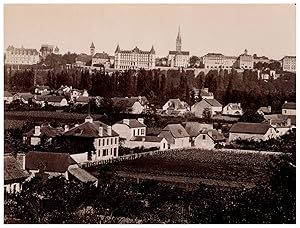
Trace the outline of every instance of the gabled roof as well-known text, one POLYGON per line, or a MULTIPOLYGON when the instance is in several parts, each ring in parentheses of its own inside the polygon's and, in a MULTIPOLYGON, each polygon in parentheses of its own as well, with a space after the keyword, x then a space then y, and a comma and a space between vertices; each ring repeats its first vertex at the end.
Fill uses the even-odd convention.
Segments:
POLYGON ((142 141, 144 140, 146 142, 161 142, 164 138, 165 137, 153 136, 137 136, 133 137, 130 141, 142 141))
POLYGON ((254 134, 260 134, 264 135, 271 127, 269 124, 261 123, 253 123, 243 122, 239 122, 234 124, 233 125, 230 130, 230 133, 237 133, 254 134))
POLYGON ((109 59, 109 55, 107 53, 103 52, 104 53, 96 53, 92 58, 107 59, 109 59))
POLYGON ((218 130, 214 129, 207 129, 209 130, 205 130, 200 133, 201 134, 206 134, 210 136, 215 142, 221 141, 225 141, 226 139, 223 134, 218 132, 218 130))
POLYGON ((143 124, 137 120, 135 119, 129 119, 129 124, 124 123, 124 122, 123 120, 116 122, 119 124, 124 124, 128 126, 130 128, 136 128, 147 127, 145 126, 147 125, 143 124))
POLYGON ((214 107, 222 107, 222 103, 221 105, 216 99, 204 99, 204 101, 205 101, 210 105, 214 107))
MULTIPOLYGON (((40 128, 41 134, 37 137, 46 137, 50 138, 55 137, 62 134, 64 131, 64 129, 62 128, 56 128, 49 126, 43 126, 40 128)), ((24 134, 24 136, 29 137, 35 136, 34 135, 35 129, 33 129, 28 132, 24 134)))
POLYGON ((294 102, 287 102, 282 105, 282 109, 292 109, 296 110, 296 103, 294 102))
POLYGON ((29 175, 26 171, 22 169, 22 166, 12 154, 5 154, 4 157, 4 182, 10 182, 22 180, 25 180, 29 175))
POLYGON ((181 124, 169 124, 162 130, 165 131, 169 131, 172 135, 174 138, 178 138, 189 137, 189 135, 186 131, 181 124))
POLYGON ((115 107, 120 108, 129 108, 133 106, 135 102, 137 102, 139 101, 135 98, 126 98, 114 97, 113 99, 112 97, 113 104, 115 107))
POLYGON ((13 97, 12 93, 11 93, 8 91, 4 91, 4 97, 13 97))
POLYGON ((82 182, 86 183, 89 182, 96 182, 98 179, 85 170, 75 166, 76 167, 70 166, 68 170, 71 175, 72 175, 82 182))
POLYGON ((203 130, 212 129, 213 129, 213 124, 209 124, 194 122, 187 122, 185 125, 185 129, 188 134, 193 137, 194 137, 200 134, 203 130))
POLYGON ((264 106, 262 107, 260 107, 257 111, 257 112, 261 112, 260 111, 264 113, 271 113, 271 109, 270 111, 269 108, 264 106))
POLYGON ((105 124, 99 121, 93 121, 92 123, 88 122, 83 123, 76 127, 71 128, 71 129, 63 134, 65 136, 83 137, 90 138, 96 138, 105 137, 118 136, 118 135, 113 129, 112 131, 112 135, 110 136, 108 135, 107 130, 108 125, 105 124), (99 136, 99 128, 100 126, 103 127, 103 136, 99 136))
POLYGON ((33 94, 29 93, 18 93, 13 96, 15 96, 21 98, 19 99, 24 99, 25 101, 29 101, 28 100, 33 98, 35 96, 33 94))
POLYGON ((76 102, 84 103, 88 103, 89 101, 89 97, 83 96, 78 96, 80 97, 76 98, 76 102))
POLYGON ((43 169, 44 171, 51 172, 56 172, 63 173, 67 171, 70 165, 76 164, 76 163, 71 156, 67 153, 44 152, 39 152, 33 151, 32 152, 28 152, 26 155, 25 162, 25 166, 27 170, 39 170, 43 169))

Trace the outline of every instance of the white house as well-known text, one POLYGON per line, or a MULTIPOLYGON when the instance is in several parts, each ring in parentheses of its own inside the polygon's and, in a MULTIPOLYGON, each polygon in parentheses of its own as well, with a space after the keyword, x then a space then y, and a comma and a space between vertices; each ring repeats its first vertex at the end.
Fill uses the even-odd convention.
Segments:
POLYGON ((93 161, 107 159, 111 158, 118 157, 119 141, 119 134, 114 131, 111 126, 105 124, 99 121, 94 121, 91 116, 86 116, 85 122, 70 129, 66 131, 62 136, 74 144, 78 143, 81 140, 93 143, 95 151, 85 151, 87 152, 91 152, 92 155, 91 160, 93 161))
POLYGON ((266 140, 277 137, 275 129, 270 125, 265 123, 253 123, 243 122, 239 122, 234 124, 233 125, 229 132, 229 142, 234 141, 238 139, 245 140, 266 140))
POLYGON ((18 154, 17 157, 16 157, 9 153, 5 153, 4 156, 4 193, 10 193, 14 194, 15 193, 19 193, 22 189, 22 185, 26 180, 29 176, 29 173, 25 171, 25 166, 24 159, 20 159, 21 156, 26 156, 23 154, 18 154))
POLYGON ((262 106, 264 107, 260 107, 257 111, 258 114, 263 115, 271 114, 272 110, 271 106, 266 106, 268 107, 262 106))
POLYGON ((211 112, 211 116, 213 116, 219 113, 222 113, 222 104, 221 104, 215 99, 204 99, 199 102, 195 103, 191 108, 191 112, 197 117, 202 118, 203 116, 203 114, 206 109, 210 112, 211 112))
POLYGON ((162 110, 172 110, 185 112, 189 111, 189 106, 185 101, 181 101, 181 100, 177 98, 178 99, 170 99, 166 102, 162 108, 164 109, 162 110))
POLYGON ((242 111, 241 104, 239 103, 230 103, 223 107, 223 109, 222 114, 225 115, 234 115, 239 116, 243 115, 243 109, 242 111))
POLYGON ((285 101, 285 102, 282 106, 282 115, 291 115, 296 116, 296 103, 294 102, 289 102, 285 101))
POLYGON ((123 120, 116 123, 112 126, 112 129, 118 134, 120 138, 125 139, 125 145, 126 147, 126 143, 134 137, 139 136, 146 136, 146 126, 144 123, 144 119, 142 118, 138 118, 137 120, 135 119, 123 119, 123 120))
POLYGON ((164 150, 168 149, 168 144, 167 140, 163 137, 153 136, 135 136, 127 142, 127 147, 132 148, 140 147, 147 148, 152 148, 156 147, 159 150, 164 150))
POLYGON ((68 106, 69 105, 67 99, 61 96, 48 96, 45 101, 49 102, 48 103, 48 105, 50 105, 58 107, 68 106))
POLYGON ((167 138, 166 139, 168 143, 168 149, 185 148, 190 147, 191 145, 190 141, 190 137, 188 133, 186 131, 181 124, 168 124, 161 132, 159 135, 161 137, 167 138))

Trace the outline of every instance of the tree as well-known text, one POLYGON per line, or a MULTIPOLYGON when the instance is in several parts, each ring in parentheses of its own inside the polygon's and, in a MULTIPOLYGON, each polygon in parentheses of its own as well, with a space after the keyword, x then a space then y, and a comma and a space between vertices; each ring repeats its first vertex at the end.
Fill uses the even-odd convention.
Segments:
POLYGON ((258 113, 254 110, 246 110, 242 116, 241 117, 239 121, 241 122, 245 122, 260 123, 265 120, 263 116, 264 115, 262 115, 258 113))
POLYGON ((196 56, 191 56, 189 62, 191 67, 193 67, 198 66, 200 62, 200 58, 196 56))

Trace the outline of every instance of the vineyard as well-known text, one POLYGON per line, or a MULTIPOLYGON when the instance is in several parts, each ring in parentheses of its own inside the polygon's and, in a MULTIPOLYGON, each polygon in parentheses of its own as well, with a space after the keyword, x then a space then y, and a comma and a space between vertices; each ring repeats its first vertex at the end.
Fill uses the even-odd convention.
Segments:
POLYGON ((144 173, 146 176, 151 174, 156 175, 169 175, 170 179, 175 176, 183 176, 192 178, 196 178, 194 177, 216 181, 214 180, 239 182, 255 184, 256 182, 267 180, 270 174, 268 164, 273 154, 247 153, 239 153, 232 151, 212 151, 196 149, 187 149, 183 150, 171 150, 164 153, 152 156, 139 158, 135 160, 125 161, 111 165, 114 170, 126 172, 144 173))

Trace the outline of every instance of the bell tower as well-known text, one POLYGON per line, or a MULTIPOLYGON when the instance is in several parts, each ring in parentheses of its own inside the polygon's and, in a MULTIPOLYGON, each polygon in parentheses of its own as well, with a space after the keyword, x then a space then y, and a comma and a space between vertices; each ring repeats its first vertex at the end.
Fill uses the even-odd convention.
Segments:
POLYGON ((182 42, 181 38, 180 29, 180 25, 178 29, 178 34, 176 40, 176 51, 179 52, 181 51, 182 42))
POLYGON ((95 52, 95 47, 93 41, 90 47, 90 55, 93 56, 94 56, 95 52))

